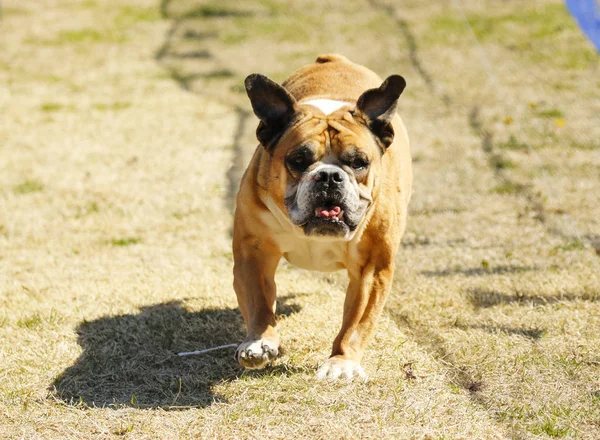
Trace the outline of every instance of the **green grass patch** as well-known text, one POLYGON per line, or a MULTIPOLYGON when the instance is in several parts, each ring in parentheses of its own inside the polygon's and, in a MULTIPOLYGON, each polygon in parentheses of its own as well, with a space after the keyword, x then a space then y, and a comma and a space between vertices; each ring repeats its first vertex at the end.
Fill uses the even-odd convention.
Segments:
POLYGON ((123 436, 133 431, 134 427, 134 423, 126 423, 120 422, 118 427, 111 432, 115 435, 119 436, 123 436))
POLYGON ((42 103, 40 106, 40 110, 44 112, 54 112, 66 110, 72 110, 72 107, 62 104, 54 102, 45 102, 47 103, 42 103))
POLYGON ((88 215, 100 212, 100 207, 96 201, 86 203, 84 206, 77 207, 77 212, 75 215, 76 218, 80 218, 88 215))
POLYGON ((241 10, 228 8, 215 4, 211 5, 210 4, 191 10, 185 14, 184 18, 209 18, 232 17, 246 17, 251 16, 254 14, 250 11, 241 10))
POLYGON ((558 90, 574 90, 577 88, 572 84, 570 84, 562 82, 556 82, 552 84, 553 89, 558 90))
POLYGON ((191 209, 193 210, 183 211, 177 211, 172 214, 175 219, 181 220, 192 215, 196 214, 201 211, 198 209, 191 209))
POLYGON ((552 4, 539 8, 520 10, 515 13, 505 14, 497 16, 489 15, 474 15, 469 17, 469 21, 475 32, 478 37, 483 40, 488 38, 501 37, 511 33, 516 26, 525 33, 528 39, 554 38, 564 29, 569 26, 573 25, 563 4, 552 4))
POLYGON ((554 108, 551 109, 541 110, 536 112, 536 115, 541 117, 550 118, 564 118, 564 114, 561 110, 554 108))
POLYGON ((140 7, 128 5, 120 8, 115 18, 115 26, 119 29, 125 29, 139 23, 150 23, 161 20, 162 18, 159 8, 155 7, 140 7))
POLYGON ((244 32, 231 31, 231 32, 225 34, 222 38, 222 42, 227 45, 236 45, 241 43, 251 38, 251 35, 248 34, 244 32))
POLYGON ((60 31, 57 38, 57 43, 67 43, 71 44, 76 43, 91 43, 100 42, 105 39, 105 33, 95 29, 87 28, 82 29, 74 30, 68 30, 60 31))
POLYGON ((507 150, 513 150, 517 151, 528 150, 529 148, 528 144, 520 141, 514 136, 512 134, 509 139, 503 143, 499 143, 498 146, 499 148, 507 150))
POLYGON ((570 142, 569 146, 574 149, 586 151, 596 150, 600 150, 600 142, 596 141, 583 142, 574 140, 570 142))
MULTIPOLYGON (((570 38, 571 44, 568 44, 569 48, 558 50, 549 46, 546 51, 532 51, 530 61, 536 63, 554 63, 557 67, 568 70, 575 70, 586 69, 597 65, 600 60, 600 56, 592 49, 581 44, 573 38, 570 38)), ((577 87, 564 85, 563 88, 567 90, 575 90, 577 87)))
MULTIPOLYGON (((452 11, 446 11, 441 14, 432 18, 429 24, 430 32, 429 34, 431 38, 435 36, 440 37, 445 34, 450 36, 455 35, 464 35, 468 30, 465 22, 452 11)), ((443 39, 439 38, 433 40, 442 43, 443 39)))
POLYGON ((126 22, 153 22, 161 19, 161 15, 159 9, 155 7, 146 7, 126 6, 122 6, 119 10, 116 20, 118 24, 126 22))
POLYGON ((33 78, 39 81, 52 84, 57 84, 65 82, 69 82, 63 78, 57 75, 51 74, 36 74, 31 76, 33 77, 33 78))
POLYGON ((108 240, 108 244, 112 246, 119 247, 123 247, 138 244, 142 242, 142 239, 139 237, 125 237, 123 238, 112 238, 108 240))
POLYGON ((504 182, 504 183, 497 185, 493 188, 492 188, 491 192, 498 194, 510 195, 515 194, 521 193, 525 189, 525 185, 520 184, 512 182, 504 182))
POLYGON ((81 29, 62 30, 52 39, 27 38, 25 42, 32 45, 48 45, 52 46, 75 45, 106 43, 121 43, 127 40, 126 39, 125 35, 114 29, 105 29, 101 30, 92 28, 81 28, 81 29))
POLYGON ((52 325, 59 324, 62 320, 62 318, 53 308, 48 315, 44 316, 37 312, 19 319, 16 324, 18 328, 28 329, 32 330, 40 328, 47 324, 52 325))
POLYGON ((217 79, 230 78, 234 76, 234 74, 231 70, 227 69, 219 69, 214 71, 208 72, 202 76, 204 77, 202 78, 211 79, 217 79))
POLYGON ((311 40, 314 35, 315 29, 319 27, 320 23, 311 23, 310 21, 301 19, 292 20, 288 15, 276 15, 268 18, 259 20, 254 17, 235 17, 232 21, 232 26, 222 34, 221 40, 224 44, 231 45, 239 44, 244 41, 262 38, 269 39, 269 41, 304 43, 311 40))
POLYGON ((27 180, 20 184, 14 186, 13 189, 16 194, 27 194, 31 193, 40 192, 44 190, 44 185, 40 182, 36 180, 27 180))
POLYGON ((543 423, 533 427, 529 430, 533 433, 538 435, 545 434, 551 437, 557 438, 562 437, 569 433, 569 429, 566 427, 562 427, 557 424, 556 420, 549 418, 543 423))
POLYGON ((18 16, 31 15, 31 11, 22 8, 10 7, 6 6, 0 10, 0 16, 8 17, 13 16, 18 16))
POLYGON ((98 6, 98 4, 96 0, 84 0, 79 3, 79 6, 84 9, 89 9, 94 8, 98 6))
POLYGON ((498 170, 508 169, 512 168, 516 168, 517 166, 515 163, 501 155, 496 154, 490 158, 490 165, 494 168, 498 170))
POLYGON ((494 12, 488 9, 484 13, 467 15, 467 24, 456 10, 449 9, 432 18, 429 23, 429 30, 423 39, 424 44, 443 46, 450 43, 472 46, 469 25, 480 42, 498 44, 516 51, 527 57, 528 62, 549 64, 566 69, 583 69, 592 67, 600 58, 587 42, 562 3, 521 8, 515 12, 494 15, 494 12))
POLYGON ((542 164, 541 166, 537 167, 533 167, 530 172, 530 176, 533 178, 540 175, 540 173, 543 174, 554 175, 557 171, 557 166, 553 164, 547 164, 542 164))
POLYGON ((93 104, 93 108, 100 111, 116 111, 123 110, 128 108, 132 105, 130 102, 120 101, 116 101, 118 102, 111 103, 105 104, 107 103, 99 103, 93 104))
MULTIPOLYGON (((81 86, 74 82, 64 77, 55 74, 36 71, 32 71, 24 69, 11 69, 12 71, 13 78, 17 78, 21 80, 37 82, 50 85, 64 85, 74 92, 78 92, 84 90, 81 86)), ((60 104, 52 102, 49 102, 41 105, 45 108, 45 104, 49 104, 47 109, 43 108, 41 110, 53 111, 57 105, 72 110, 73 106, 64 106, 60 104)), ((0 69, 3 67, 0 63, 0 69)))
MULTIPOLYGON (((346 36, 349 42, 354 42, 352 37, 362 38, 362 35, 367 34, 372 35, 373 37, 377 36, 384 40, 389 37, 389 29, 393 28, 396 24, 390 16, 386 14, 378 15, 365 19, 340 23, 339 32, 346 36)), ((315 57, 314 51, 309 54, 311 59, 315 57)))
POLYGON ((17 326, 20 328, 33 329, 41 327, 43 321, 40 315, 36 313, 34 314, 26 317, 20 318, 17 322, 17 326))
POLYGON ((466 37, 469 33, 469 24, 480 41, 484 42, 490 40, 503 40, 509 37, 511 42, 517 41, 524 48, 532 39, 551 38, 556 38, 557 34, 567 28, 574 28, 572 21, 569 17, 563 4, 552 4, 528 9, 521 8, 518 12, 495 15, 491 13, 481 14, 467 14, 468 25, 456 10, 448 10, 433 18, 430 23, 430 30, 441 44, 446 44, 446 37, 456 35, 466 37))
POLYGON ((565 252, 581 250, 585 249, 583 242, 577 239, 574 239, 564 244, 557 246, 554 247, 553 250, 558 251, 567 251, 565 252))

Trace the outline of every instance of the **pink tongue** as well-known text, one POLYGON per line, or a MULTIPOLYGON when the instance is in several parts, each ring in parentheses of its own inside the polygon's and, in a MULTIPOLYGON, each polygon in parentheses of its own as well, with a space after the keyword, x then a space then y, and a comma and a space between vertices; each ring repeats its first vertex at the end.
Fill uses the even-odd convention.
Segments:
POLYGON ((319 212, 319 216, 327 218, 336 216, 341 212, 341 208, 338 206, 336 206, 330 210, 325 209, 321 209, 319 212))

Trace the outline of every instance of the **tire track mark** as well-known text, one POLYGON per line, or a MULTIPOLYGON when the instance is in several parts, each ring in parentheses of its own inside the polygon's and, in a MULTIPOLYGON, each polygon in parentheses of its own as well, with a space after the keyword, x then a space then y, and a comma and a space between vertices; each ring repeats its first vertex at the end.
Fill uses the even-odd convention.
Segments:
POLYGON ((235 202, 240 182, 248 162, 246 154, 248 149, 244 148, 244 144, 243 140, 246 138, 248 131, 248 123, 252 113, 249 111, 238 107, 236 110, 237 123, 232 145, 233 153, 233 160, 227 174, 228 180, 227 203, 232 214, 235 209, 235 202))
POLYGON ((532 184, 526 184, 518 182, 510 177, 503 166, 507 161, 505 157, 495 146, 492 132, 484 127, 480 115, 480 105, 473 105, 468 117, 470 127, 474 134, 481 139, 481 148, 487 159, 488 165, 492 170, 497 180, 501 182, 507 190, 513 191, 527 200, 528 214, 531 213, 531 217, 537 220, 545 226, 546 230, 567 239, 566 235, 556 229, 547 227, 547 213, 540 193, 533 193, 532 184))
POLYGON ((471 374, 465 367, 461 367, 450 350, 449 350, 443 337, 426 326, 412 321, 406 316, 388 309, 389 315, 398 328, 404 333, 410 336, 419 346, 423 347, 439 363, 449 382, 462 389, 469 398, 469 400, 488 413, 500 431, 502 436, 506 438, 519 438, 519 433, 496 413, 483 391, 487 388, 485 382, 471 374))
MULTIPOLYGON (((412 322, 406 317, 394 311, 389 307, 385 307, 387 312, 398 327, 409 335, 418 345, 422 347, 443 365, 450 382, 464 390, 474 404, 491 414, 492 419, 507 438, 515 438, 519 436, 510 425, 495 414, 492 406, 483 392, 485 384, 469 373, 465 367, 461 367, 448 348, 444 338, 438 333, 419 323, 412 322)), ((409 49, 411 63, 416 72, 423 80, 430 93, 440 100, 449 110, 454 106, 452 98, 445 93, 441 93, 439 88, 433 77, 424 66, 419 53, 417 40, 408 23, 399 13, 395 7, 376 0, 367 0, 371 7, 381 9, 394 18, 401 33, 409 49)), ((471 129, 478 128, 476 133, 481 139, 483 149, 493 151, 493 143, 491 134, 483 128, 479 116, 479 106, 474 107, 478 109, 469 119, 471 129)), ((536 204, 536 210, 540 209, 536 204)), ((506 176, 499 176, 506 179, 506 176)))
POLYGON ((216 86, 204 87, 202 83, 204 79, 223 79, 231 80, 235 75, 213 55, 211 46, 218 41, 220 32, 198 28, 198 23, 215 18, 223 19, 229 17, 254 14, 250 11, 222 9, 207 9, 197 5, 192 6, 180 13, 172 12, 171 7, 173 0, 162 0, 159 6, 162 17, 174 19, 165 36, 164 42, 155 54, 156 61, 164 67, 175 82, 184 90, 204 97, 227 107, 237 116, 231 145, 232 153, 232 161, 227 173, 227 186, 224 203, 232 214, 235 208, 235 199, 241 178, 254 145, 247 146, 245 140, 250 138, 249 120, 252 113, 235 103, 239 100, 221 81, 216 86))
POLYGON ((434 81, 432 76, 424 67, 419 54, 417 41, 408 23, 398 12, 394 6, 382 3, 376 0, 367 0, 369 5, 375 9, 379 9, 384 11, 393 18, 407 43, 409 50, 409 56, 412 66, 425 83, 427 87, 435 96, 439 97, 446 106, 450 106, 452 103, 450 96, 445 93, 439 91, 439 88, 434 81))

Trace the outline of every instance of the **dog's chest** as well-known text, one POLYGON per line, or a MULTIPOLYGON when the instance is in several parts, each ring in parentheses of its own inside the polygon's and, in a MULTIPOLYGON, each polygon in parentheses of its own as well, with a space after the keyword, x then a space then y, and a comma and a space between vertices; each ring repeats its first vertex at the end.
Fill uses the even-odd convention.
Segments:
POLYGON ((303 269, 329 272, 339 270, 345 268, 347 243, 304 238, 299 238, 292 235, 282 237, 278 237, 281 239, 280 246, 283 252, 283 256, 293 265, 303 269))
POLYGON ((273 233, 273 237, 277 243, 285 259, 293 265, 303 269, 329 272, 344 269, 346 265, 348 242, 337 240, 329 240, 325 238, 309 238, 299 234, 289 222, 287 218, 270 198, 266 198, 265 203, 269 208, 270 212, 265 212, 261 217, 264 223, 273 233))

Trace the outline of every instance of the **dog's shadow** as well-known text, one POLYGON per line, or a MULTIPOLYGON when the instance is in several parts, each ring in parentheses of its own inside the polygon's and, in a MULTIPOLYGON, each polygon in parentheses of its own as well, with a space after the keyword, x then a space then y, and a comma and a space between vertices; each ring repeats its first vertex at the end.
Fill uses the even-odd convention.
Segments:
MULTIPOLYGON (((213 385, 234 379, 244 373, 233 359, 234 348, 212 351, 201 356, 179 357, 176 353, 240 342, 244 338, 243 321, 238 310, 229 308, 208 308, 198 311, 188 311, 180 301, 174 301, 141 308, 139 313, 104 317, 91 321, 84 321, 77 327, 78 341, 83 351, 75 363, 61 374, 50 387, 53 396, 68 405, 86 405, 92 407, 122 406, 176 408, 191 406, 206 406, 225 399, 212 392, 213 385)), ((289 297, 278 300, 278 312, 285 317, 300 310, 299 305, 288 302, 289 297)))

